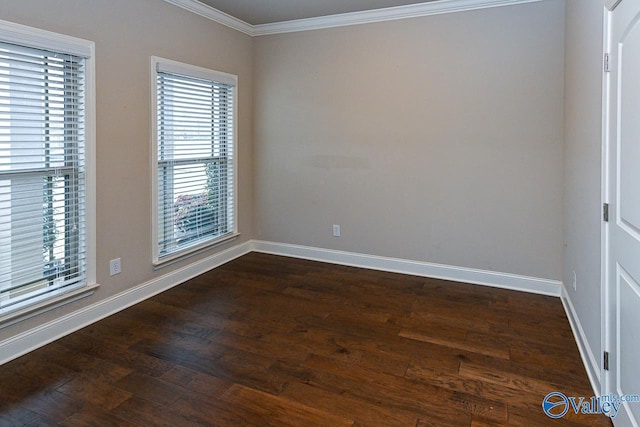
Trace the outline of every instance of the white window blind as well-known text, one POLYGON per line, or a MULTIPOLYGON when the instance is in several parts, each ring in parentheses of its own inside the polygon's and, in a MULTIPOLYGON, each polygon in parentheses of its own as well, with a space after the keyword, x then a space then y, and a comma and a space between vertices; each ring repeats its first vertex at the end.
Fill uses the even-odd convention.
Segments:
POLYGON ((78 288, 86 284, 85 211, 86 207, 85 146, 85 58, 69 54, 0 42, 0 309, 10 309, 78 288))
POLYGON ((196 249, 226 238, 236 233, 235 208, 235 80, 232 76, 164 60, 155 60, 156 98, 155 114, 157 162, 156 167, 157 193, 156 262, 196 249))

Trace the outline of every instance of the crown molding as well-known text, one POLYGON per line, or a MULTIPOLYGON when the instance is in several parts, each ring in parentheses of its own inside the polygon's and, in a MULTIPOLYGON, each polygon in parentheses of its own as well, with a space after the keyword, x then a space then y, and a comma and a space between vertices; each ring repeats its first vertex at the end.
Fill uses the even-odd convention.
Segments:
POLYGON ((442 0, 403 6, 356 12, 304 19, 257 25, 252 25, 200 2, 196 0, 163 0, 251 36, 259 36, 293 32, 306 31, 346 26, 413 18, 449 13, 460 12, 529 3, 538 2, 544 0, 442 0))
POLYGON ((251 36, 254 36, 254 26, 232 16, 200 2, 196 0, 163 0, 169 3, 216 22, 251 36))
POLYGON ((258 36, 338 27, 372 23, 429 16, 448 13, 459 12, 543 1, 541 0, 441 0, 435 2, 431 2, 373 10, 320 17, 253 26, 254 30, 253 35, 258 36))

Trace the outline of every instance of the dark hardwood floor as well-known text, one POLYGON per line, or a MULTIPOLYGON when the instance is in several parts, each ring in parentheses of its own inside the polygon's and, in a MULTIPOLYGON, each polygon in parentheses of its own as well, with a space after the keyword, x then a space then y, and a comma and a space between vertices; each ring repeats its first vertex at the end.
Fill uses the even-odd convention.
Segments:
POLYGON ((141 426, 353 426, 473 426, 612 425, 605 416, 568 414, 558 421, 544 415, 540 404, 547 393, 558 390, 568 395, 589 397, 593 394, 559 299, 497 289, 252 253, 0 367, 0 425, 141 426))

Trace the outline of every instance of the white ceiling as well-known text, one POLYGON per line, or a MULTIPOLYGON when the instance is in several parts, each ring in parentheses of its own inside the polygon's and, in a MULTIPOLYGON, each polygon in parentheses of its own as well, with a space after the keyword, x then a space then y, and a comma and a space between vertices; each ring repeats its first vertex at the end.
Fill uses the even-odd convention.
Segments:
POLYGON ((431 2, 439 0, 199 0, 200 2, 252 25, 257 25, 347 13, 431 2))

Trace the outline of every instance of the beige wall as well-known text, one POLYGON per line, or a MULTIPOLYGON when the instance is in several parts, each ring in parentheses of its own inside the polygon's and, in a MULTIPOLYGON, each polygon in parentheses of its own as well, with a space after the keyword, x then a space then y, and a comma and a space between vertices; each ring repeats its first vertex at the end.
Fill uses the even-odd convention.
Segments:
POLYGON ((254 185, 255 191, 255 231, 259 239, 439 263, 560 280, 562 276, 564 36, 564 1, 551 1, 375 24, 260 37, 254 41, 255 127, 254 185), (331 224, 342 225, 342 238, 331 237, 331 224))
MULTIPOLYGON (((565 255, 564 284, 575 308, 591 351, 599 364, 601 348, 601 221, 602 77, 603 18, 604 0, 568 0, 566 4, 566 50, 565 149, 564 176, 565 200, 564 204, 565 255), (573 270, 577 277, 577 292, 572 288, 573 270)), ((595 371, 599 372, 599 366, 594 366, 595 371)))
POLYGON ((6 20, 91 40, 96 42, 97 88, 97 278, 102 287, 91 297, 10 327, 0 330, 1 340, 83 306, 88 305, 169 272, 214 252, 210 251, 197 257, 154 271, 151 262, 151 236, 150 107, 150 56, 154 55, 239 75, 239 229, 243 236, 232 244, 248 240, 253 236, 252 151, 252 39, 247 36, 159 0, 55 0, 0 0, 0 19, 6 20), (108 260, 121 256, 123 272, 120 276, 108 277, 108 260))

